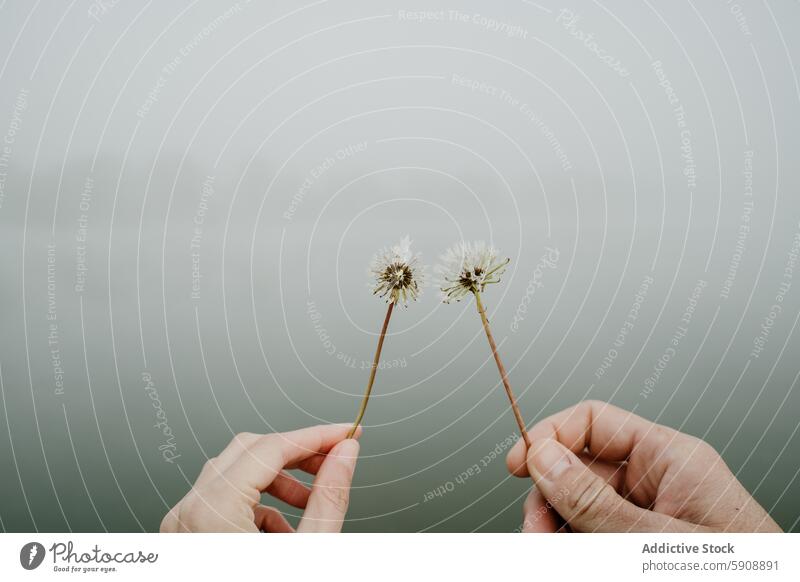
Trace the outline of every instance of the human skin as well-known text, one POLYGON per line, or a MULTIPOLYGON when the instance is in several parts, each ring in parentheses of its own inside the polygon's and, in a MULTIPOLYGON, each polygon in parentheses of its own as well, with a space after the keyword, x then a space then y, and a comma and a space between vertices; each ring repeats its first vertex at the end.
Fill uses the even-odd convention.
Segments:
POLYGON ((347 509, 351 483, 360 446, 355 439, 345 439, 350 425, 315 426, 290 432, 263 435, 244 433, 237 435, 220 454, 206 463, 191 490, 164 518, 161 524, 160 532, 274 532, 287 533, 295 531, 279 510, 260 504, 263 492, 305 511, 297 527, 297 532, 340 532, 347 509), (312 486, 308 488, 286 470, 299 469, 315 476, 312 486))
POLYGON ((713 447, 700 439, 651 422, 623 409, 598 401, 585 401, 541 421, 528 431, 532 445, 527 451, 520 440, 507 455, 508 469, 518 477, 532 477, 535 484, 523 506, 523 532, 779 532, 780 527, 742 486, 713 447))

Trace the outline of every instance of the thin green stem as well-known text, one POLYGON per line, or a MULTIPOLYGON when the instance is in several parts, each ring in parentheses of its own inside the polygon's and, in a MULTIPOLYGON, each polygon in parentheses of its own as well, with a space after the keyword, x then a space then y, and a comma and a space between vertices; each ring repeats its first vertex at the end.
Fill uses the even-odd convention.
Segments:
POLYGON ((523 440, 528 449, 531 445, 525 423, 520 412, 514 395, 507 377, 507 373, 499 355, 497 348, 481 298, 480 291, 473 290, 476 301, 477 309, 481 317, 482 323, 495 360, 506 392, 523 440))
POLYGON ((394 306, 394 301, 389 303, 378 342, 365 394, 359 409, 356 419, 347 435, 347 438, 352 438, 362 420, 366 410, 374 382, 387 329, 394 306))

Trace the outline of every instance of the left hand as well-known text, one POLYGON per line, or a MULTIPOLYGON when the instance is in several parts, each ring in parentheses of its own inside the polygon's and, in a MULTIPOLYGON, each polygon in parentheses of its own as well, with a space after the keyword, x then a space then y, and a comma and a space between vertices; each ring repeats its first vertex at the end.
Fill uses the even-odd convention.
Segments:
POLYGON ((260 503, 263 491, 291 505, 305 510, 297 532, 340 532, 348 506, 350 488, 360 444, 354 439, 345 439, 350 425, 320 425, 290 432, 261 435, 246 433, 238 434, 219 456, 207 461, 190 492, 166 515, 161 524, 161 532, 291 532, 296 531, 278 510, 260 503), (300 469, 317 477, 310 489, 286 471, 286 469, 300 469))

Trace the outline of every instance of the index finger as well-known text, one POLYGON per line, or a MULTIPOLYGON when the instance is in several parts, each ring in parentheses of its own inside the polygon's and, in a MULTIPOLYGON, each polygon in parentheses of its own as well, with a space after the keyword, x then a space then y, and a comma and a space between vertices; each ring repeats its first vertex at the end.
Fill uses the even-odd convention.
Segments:
MULTIPOLYGON (((601 401, 584 401, 545 419, 535 425, 528 431, 531 441, 538 439, 552 439, 558 441, 573 452, 579 454, 586 449, 591 457, 607 461, 618 462, 625 461, 637 450, 659 450, 661 445, 678 434, 673 430, 654 423, 633 413, 601 401)), ((529 475, 526 463, 526 452, 523 441, 518 441, 507 455, 507 464, 510 471, 517 476, 524 477, 529 475)))
POLYGON ((261 437, 243 451, 225 472, 226 477, 231 483, 244 490, 252 488, 261 491, 267 489, 284 467, 294 465, 323 451, 328 450, 346 437, 350 425, 341 424, 339 425, 320 425, 283 433, 275 433, 261 437))

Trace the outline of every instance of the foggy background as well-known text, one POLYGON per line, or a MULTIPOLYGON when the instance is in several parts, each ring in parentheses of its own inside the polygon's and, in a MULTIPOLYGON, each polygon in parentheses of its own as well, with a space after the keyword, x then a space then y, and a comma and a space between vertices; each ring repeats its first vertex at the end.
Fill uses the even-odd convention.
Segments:
MULTIPOLYGON (((502 283, 485 293, 487 310, 523 414, 529 424, 586 398, 602 399, 711 442, 745 486, 785 529, 799 529, 798 321, 800 317, 799 40, 800 5, 795 1, 635 2, 429 2, 409 5, 377 1, 260 2, 0 1, 0 467, 0 524, 5 531, 151 531, 190 487, 206 458, 217 455, 236 433, 283 431, 320 423, 352 421, 362 395, 385 307, 368 289, 367 267, 374 252, 408 234, 431 266, 446 247, 462 238, 491 240, 512 261, 502 283)), ((509 476, 503 460, 516 428, 472 302, 442 305, 432 287, 415 303, 394 313, 369 409, 345 531, 511 531, 519 526, 529 482, 509 476), (477 462, 481 472, 462 477, 477 462)))

